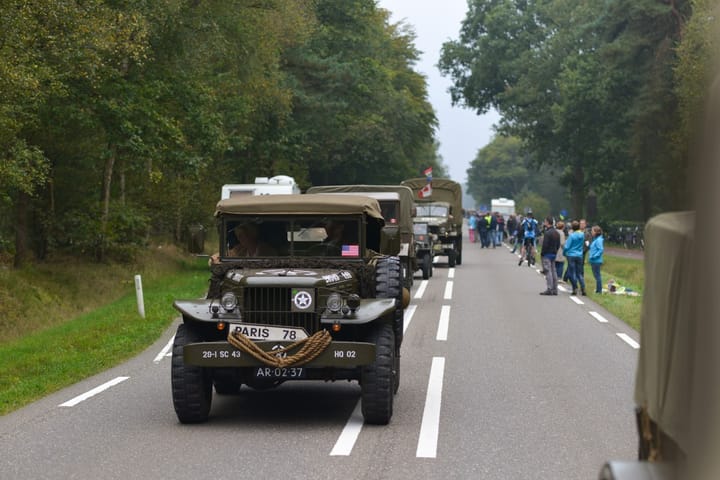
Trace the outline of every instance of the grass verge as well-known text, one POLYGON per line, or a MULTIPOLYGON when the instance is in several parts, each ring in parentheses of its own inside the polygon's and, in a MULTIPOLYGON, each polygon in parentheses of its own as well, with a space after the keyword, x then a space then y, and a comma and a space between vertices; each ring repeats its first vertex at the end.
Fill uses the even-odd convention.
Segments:
POLYGON ((644 281, 644 260, 633 259, 605 254, 603 267, 601 269, 601 275, 604 288, 607 288, 608 281, 613 279, 615 283, 639 292, 641 295, 637 297, 604 293, 595 295, 595 280, 588 264, 585 269, 585 278, 588 295, 595 302, 636 330, 640 331, 640 321, 642 305, 642 297, 644 281))
POLYGON ((133 284, 127 285, 124 294, 116 300, 71 320, 0 344, 0 416, 5 414, 44 396, 116 365, 136 355, 156 340, 172 321, 176 313, 171 304, 177 298, 191 298, 200 296, 207 287, 208 272, 206 258, 182 263, 171 273, 151 275, 149 279, 143 278, 146 318, 139 317, 133 284))

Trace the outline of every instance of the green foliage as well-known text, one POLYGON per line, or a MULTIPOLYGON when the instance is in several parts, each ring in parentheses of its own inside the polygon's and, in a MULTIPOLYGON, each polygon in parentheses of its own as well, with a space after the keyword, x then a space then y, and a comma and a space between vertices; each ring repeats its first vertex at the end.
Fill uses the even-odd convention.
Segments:
POLYGON ((491 1, 472 0, 458 39, 444 44, 440 62, 441 71, 453 78, 453 101, 483 112, 495 107, 502 115, 499 132, 517 136, 539 164, 557 166, 563 172, 572 197, 572 216, 583 215, 585 198, 590 188, 599 193, 601 206, 616 208, 618 204, 636 204, 638 217, 647 218, 659 209, 678 208, 688 197, 681 187, 686 163, 669 145, 678 121, 677 100, 674 95, 672 74, 683 27, 691 12, 689 1, 660 2, 653 0, 615 0, 596 2, 587 0, 491 1))
MULTIPOLYGON (((30 305, 35 313, 48 311, 46 315, 38 315, 44 322, 27 323, 27 317, 8 316, 2 303, 0 309, 3 314, 0 323, 0 394, 0 416, 32 401, 115 365, 137 354, 158 338, 177 314, 171 305, 174 298, 194 298, 202 293, 207 284, 207 266, 205 262, 157 264, 157 258, 153 262, 158 271, 144 272, 143 279, 146 318, 141 318, 138 313, 131 272, 112 266, 91 266, 74 262, 75 272, 52 268, 36 272, 22 272, 22 286, 32 285, 37 287, 31 291, 16 292, 23 301, 18 307, 18 311, 26 311, 30 305), (92 278, 95 282, 89 292, 87 278, 92 278)), ((9 291, 4 276, 0 274, 0 299, 9 291)))
POLYGON ((516 209, 518 213, 525 214, 528 210, 532 210, 535 218, 541 223, 544 218, 552 213, 551 211, 550 202, 538 194, 533 192, 525 192, 517 196, 516 200, 516 209))
POLYGON ((251 183, 255 176, 293 175, 303 187, 323 180, 376 183, 401 180, 432 164, 441 173, 442 166, 433 137, 436 119, 427 99, 425 78, 411 69, 418 56, 412 32, 402 25, 389 25, 387 12, 378 8, 373 0, 268 2, 163 0, 155 2, 21 2, 12 0, 5 6, 0 25, 0 213, 4 219, 0 224, 0 249, 12 251, 13 228, 17 227, 17 258, 31 246, 39 258, 59 248, 103 258, 107 255, 127 256, 151 234, 181 241, 189 223, 212 224, 212 214, 222 183, 251 183), (59 223, 65 228, 58 236, 46 234, 59 223))
MULTIPOLYGON (((538 163, 533 156, 523 149, 522 142, 516 137, 496 136, 488 145, 479 150, 468 171, 468 193, 474 196, 477 203, 489 205, 492 198, 504 197, 516 200, 531 194, 536 197, 542 197, 542 206, 549 202, 548 206, 542 210, 547 213, 556 213, 565 207, 565 199, 560 182, 560 175, 554 173, 553 168, 545 166, 538 167, 538 163)), ((520 212, 520 204, 516 203, 520 212)))

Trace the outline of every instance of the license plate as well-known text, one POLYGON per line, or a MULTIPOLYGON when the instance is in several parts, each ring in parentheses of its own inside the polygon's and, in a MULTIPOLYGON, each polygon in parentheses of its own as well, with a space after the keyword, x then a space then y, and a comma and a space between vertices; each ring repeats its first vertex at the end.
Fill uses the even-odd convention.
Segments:
POLYGON ((255 378, 284 379, 298 379, 305 378, 305 369, 302 367, 256 367, 254 374, 255 378))
POLYGON ((230 324, 230 332, 239 332, 253 340, 284 341, 295 341, 307 338, 308 336, 306 332, 303 328, 295 327, 283 327, 254 324, 230 324))

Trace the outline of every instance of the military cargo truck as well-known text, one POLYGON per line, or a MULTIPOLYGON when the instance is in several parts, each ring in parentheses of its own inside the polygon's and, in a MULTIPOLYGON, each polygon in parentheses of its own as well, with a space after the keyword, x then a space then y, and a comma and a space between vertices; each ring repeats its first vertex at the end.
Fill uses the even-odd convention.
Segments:
POLYGON ((401 246, 399 254, 402 270, 404 286, 409 289, 413 286, 413 274, 419 267, 416 254, 413 224, 414 208, 412 191, 409 187, 398 185, 333 185, 329 186, 314 186, 308 189, 306 193, 349 194, 362 194, 378 200, 387 227, 397 226, 400 238, 401 246))
POLYGON ((404 180, 401 184, 409 187, 414 191, 416 206, 416 213, 415 222, 428 224, 429 233, 433 235, 433 251, 435 255, 445 255, 448 259, 448 266, 453 267, 462 264, 462 230, 463 220, 462 197, 462 188, 460 184, 450 179, 433 179, 428 190, 428 183, 425 177, 404 180))
POLYGON ((403 298, 398 238, 389 236, 377 200, 359 195, 337 196, 305 194, 252 196, 220 200, 215 211, 220 241, 219 254, 212 258, 210 284, 206 299, 175 300, 174 307, 183 315, 174 340, 171 373, 173 405, 181 423, 203 422, 208 418, 214 389, 217 394, 236 394, 242 386, 261 389, 273 387, 287 381, 314 380, 352 380, 360 383, 362 412, 367 424, 388 424, 393 412, 393 395, 398 391, 400 374, 400 350, 403 332, 403 310, 408 299, 403 298))
POLYGON ((647 247, 644 252, 645 278, 641 319, 640 347, 635 382, 636 423, 638 434, 638 461, 612 461, 603 466, 599 479, 604 480, 673 479, 682 477, 677 470, 685 460, 686 452, 693 450, 691 438, 692 424, 692 397, 691 386, 697 373, 692 334, 699 327, 698 318, 693 315, 693 282, 691 276, 695 215, 692 211, 657 215, 648 222, 645 229, 647 247))

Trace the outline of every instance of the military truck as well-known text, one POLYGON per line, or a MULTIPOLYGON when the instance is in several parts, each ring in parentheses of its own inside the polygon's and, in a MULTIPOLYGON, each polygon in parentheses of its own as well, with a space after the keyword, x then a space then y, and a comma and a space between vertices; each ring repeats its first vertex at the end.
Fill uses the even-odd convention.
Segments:
POLYGON ((422 272, 422 278, 426 280, 433 276, 434 241, 437 235, 431 233, 428 222, 417 221, 413 219, 413 228, 415 243, 415 251, 418 265, 422 272))
POLYGON ((409 187, 398 185, 332 185, 330 186, 314 186, 308 189, 306 193, 347 194, 362 194, 378 200, 387 228, 394 226, 398 229, 401 247, 399 255, 405 288, 412 288, 414 272, 419 268, 416 254, 413 224, 414 208, 412 191, 409 187))
POLYGON ((403 180, 401 184, 409 187, 414 191, 416 206, 416 216, 414 220, 417 223, 426 223, 434 239, 433 250, 435 255, 445 255, 448 259, 448 266, 462 265, 462 227, 463 223, 462 200, 462 189, 460 184, 450 179, 433 179, 428 189, 428 182, 426 177, 403 180))
POLYGON ((694 212, 662 213, 648 221, 645 230, 647 247, 644 253, 645 275, 640 335, 640 345, 635 383, 636 423, 638 434, 638 461, 610 461, 603 467, 599 478, 603 480, 627 480, 684 478, 678 470, 686 460, 686 453, 694 450, 693 440, 693 382, 702 379, 702 384, 710 384, 712 379, 700 376, 701 367, 695 363, 697 352, 694 343, 693 332, 703 330, 703 319, 691 313, 696 309, 692 268, 693 263, 695 219, 694 212))
POLYGON ((398 238, 388 234, 377 200, 359 195, 337 196, 306 194, 257 196, 220 200, 216 210, 220 246, 218 255, 212 258, 210 284, 206 299, 175 300, 174 307, 183 315, 173 345, 171 376, 173 405, 181 423, 203 422, 208 418, 214 389, 217 394, 235 394, 243 385, 257 389, 272 388, 286 381, 309 380, 352 380, 360 383, 362 413, 367 424, 388 424, 393 412, 393 396, 398 391, 400 374, 400 350, 403 332, 403 310, 409 300, 403 294, 398 238))

